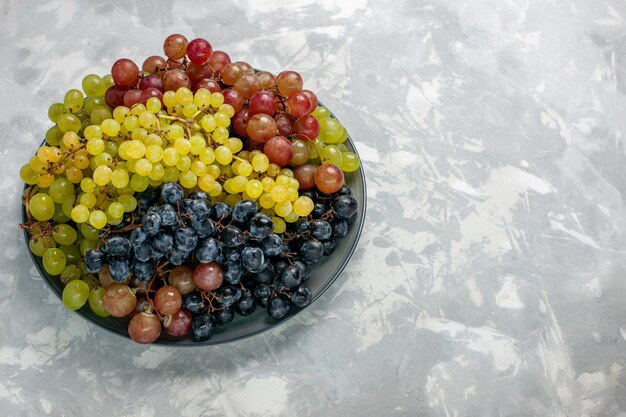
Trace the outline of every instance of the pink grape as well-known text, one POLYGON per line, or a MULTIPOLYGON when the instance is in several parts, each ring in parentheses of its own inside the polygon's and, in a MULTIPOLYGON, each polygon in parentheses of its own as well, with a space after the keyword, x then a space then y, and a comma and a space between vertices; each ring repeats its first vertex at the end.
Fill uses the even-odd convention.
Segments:
POLYGON ((208 90, 213 93, 214 92, 220 92, 221 88, 220 83, 212 79, 206 78, 203 79, 194 84, 193 89, 194 92, 201 88, 204 88, 208 90))
POLYGON ((206 78, 213 78, 213 71, 208 64, 197 64, 192 62, 187 65, 187 67, 185 71, 187 75, 193 84, 195 84, 199 81, 206 78))
POLYGON ((276 136, 277 130, 277 125, 274 119, 268 115, 260 113, 255 115, 250 118, 247 124, 246 130, 248 137, 254 141, 264 143, 268 141, 273 137, 276 136))
POLYGON ((165 286, 158 289, 156 293, 154 299, 155 306, 157 310, 162 314, 166 315, 170 315, 175 313, 181 308, 182 304, 182 298, 180 292, 175 287, 171 286, 165 286))
POLYGON ((299 135, 305 136, 308 140, 312 140, 318 137, 320 130, 320 125, 318 119, 314 116, 308 113, 308 115, 298 118, 295 123, 293 127, 293 133, 299 135))
POLYGON ((184 70, 178 69, 172 69, 166 73, 163 79, 163 86, 165 91, 177 91, 181 87, 191 88, 191 81, 187 75, 184 70))
POLYGON ((259 91, 250 98, 249 103, 249 115, 252 116, 259 113, 269 114, 267 115, 273 116, 276 110, 276 106, 274 96, 271 92, 267 91, 259 91))
POLYGON ((278 113, 274 118, 280 135, 285 136, 291 136, 294 132, 294 118, 286 113, 278 113))
POLYGON ((139 85, 140 90, 144 90, 151 87, 157 89, 162 92, 163 90, 163 82, 160 76, 155 74, 150 74, 142 79, 139 85))
POLYGON ((143 312, 134 315, 131 319, 128 326, 128 333, 132 340, 141 344, 148 344, 152 343, 158 339, 161 333, 161 322, 154 314, 143 312))
POLYGON ((249 120, 249 108, 244 108, 235 114, 232 120, 232 124, 236 134, 243 138, 247 138, 248 136, 246 131, 246 127, 249 120))
POLYGON ((195 64, 200 65, 207 63, 209 59, 213 52, 213 49, 210 43, 206 39, 198 38, 194 39, 188 43, 186 50, 187 55, 190 61, 195 64))
POLYGON ((164 42, 163 48, 165 55, 169 58, 173 60, 181 59, 185 56, 188 43, 188 41, 186 37, 180 34, 172 34, 167 37, 164 42))
POLYGON ((194 281, 198 288, 210 291, 214 291, 222 285, 223 281, 223 271, 219 264, 213 262, 209 263, 202 263, 198 265, 194 271, 194 281))
POLYGON ((228 54, 224 52, 219 50, 214 50, 208 61, 208 63, 212 69, 216 72, 221 72, 225 66, 232 62, 228 54))
POLYGON ((243 107, 243 98, 239 92, 231 88, 228 88, 221 91, 224 97, 224 103, 231 105, 235 111, 235 112, 239 112, 243 107))
POLYGON ((315 178, 315 184, 319 191, 327 194, 331 194, 340 190, 344 183, 344 176, 342 170, 334 164, 323 164, 316 169, 315 178))
POLYGON ((163 325, 166 333, 172 336, 179 337, 185 336, 191 331, 192 327, 192 315, 185 309, 181 308, 180 310, 175 313, 171 315, 167 315, 163 321, 163 325))
POLYGON ((287 97, 302 90, 303 82, 302 78, 298 72, 292 71, 283 71, 277 76, 276 81, 277 86, 279 91, 283 96, 287 97))
POLYGON ((311 103, 307 95, 301 92, 296 92, 298 93, 294 93, 287 98, 287 103, 290 114, 295 117, 300 117, 304 116, 310 112, 311 103))
POLYGON ((111 70, 111 74, 116 85, 127 87, 135 86, 139 80, 139 68, 133 61, 123 58, 116 61, 113 65, 111 70))
POLYGON ((292 144, 290 140, 283 136, 277 136, 270 139, 264 146, 263 151, 267 156, 270 162, 278 165, 282 167, 290 162, 292 158, 293 154, 293 148, 292 144))

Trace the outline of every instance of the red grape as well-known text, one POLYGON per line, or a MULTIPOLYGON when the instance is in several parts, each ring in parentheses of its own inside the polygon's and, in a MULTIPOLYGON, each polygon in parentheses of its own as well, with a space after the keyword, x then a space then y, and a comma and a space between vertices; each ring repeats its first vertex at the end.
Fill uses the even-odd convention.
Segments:
POLYGON ((146 297, 145 293, 137 296, 137 300, 136 305, 134 310, 136 313, 143 312, 153 312, 153 306, 150 302, 150 300, 146 297))
POLYGON ((241 94, 244 99, 249 99, 256 93, 261 89, 260 84, 257 78, 254 74, 244 74, 237 80, 233 87, 236 90, 241 94))
POLYGON ((124 94, 128 91, 127 87, 116 85, 112 85, 114 86, 109 87, 105 93, 105 101, 107 105, 113 109, 116 107, 123 105, 124 94))
POLYGON ((182 58, 176 60, 168 59, 166 65, 168 70, 173 69, 177 69, 181 67, 183 63, 184 60, 182 58))
POLYGON ((282 71, 276 79, 276 83, 279 91, 283 96, 288 97, 292 94, 302 91, 303 82, 302 78, 298 72, 292 71, 282 71))
POLYGON ((204 78, 196 83, 194 86, 194 92, 201 88, 205 88, 206 89, 213 93, 214 92, 220 92, 221 88, 218 82, 212 79, 206 78, 204 78))
POLYGON ((210 43, 204 39, 200 38, 196 38, 189 42, 187 46, 186 51, 188 57, 191 62, 200 65, 207 63, 209 59, 213 52, 213 49, 210 43))
POLYGON ((159 74, 162 76, 167 66, 167 61, 163 57, 154 55, 149 57, 143 62, 142 67, 142 71, 146 72, 150 74, 159 74))
POLYGON ((135 86, 139 79, 139 68, 133 61, 123 58, 116 61, 113 65, 111 70, 111 74, 116 85, 128 87, 135 86))
POLYGON ((228 54, 219 50, 215 50, 210 57, 208 63, 215 72, 221 72, 227 64, 231 63, 231 60, 228 54))
POLYGON ((136 297, 132 290, 125 284, 112 283, 106 291, 103 299, 104 307, 111 316, 118 317, 123 317, 127 316, 133 312, 137 302, 136 297))
POLYGON ((188 294, 196 289, 196 286, 193 280, 193 275, 194 269, 189 265, 182 265, 177 267, 170 271, 169 276, 169 283, 172 287, 177 288, 181 295, 184 295, 188 294))
POLYGON ((267 114, 271 116, 274 115, 276 108, 274 97, 274 94, 268 91, 259 91, 252 96, 249 101, 249 113, 251 116, 256 114, 261 113, 267 114))
POLYGON ((179 337, 185 336, 191 331, 192 327, 192 315, 185 309, 181 308, 179 311, 172 315, 166 316, 163 322, 163 324, 166 333, 172 336, 179 337))
POLYGON ((198 288, 210 291, 214 291, 222 285, 223 281, 223 271, 219 264, 213 262, 209 263, 202 263, 197 266, 194 272, 194 281, 198 288))
POLYGON ((231 63, 226 65, 221 74, 223 81, 226 85, 233 86, 236 82, 244 73, 243 69, 239 65, 235 63, 231 63))
POLYGON ((243 99, 240 93, 232 88, 229 88, 221 91, 224 97, 224 103, 231 105, 235 111, 235 112, 239 112, 243 107, 243 99))
POLYGON ((110 274, 110 272, 108 266, 109 265, 105 265, 100 271, 98 274, 98 278, 100 283, 102 287, 106 289, 114 282, 110 274))
POLYGON ((287 99, 287 103, 290 114, 295 117, 301 117, 307 115, 310 111, 311 107, 311 103, 307 95, 301 92, 297 92, 290 95, 287 99))
POLYGON ((318 105, 318 102, 317 97, 312 91, 308 90, 302 90, 302 93, 306 94, 309 99, 311 103, 311 107, 308 113, 310 113, 316 109, 318 105))
POLYGON ((274 119, 268 115, 260 113, 250 117, 246 127, 246 131, 249 138, 255 141, 264 143, 276 136, 277 130, 277 125, 274 119))
POLYGON ((186 71, 185 71, 188 76, 193 84, 194 84, 201 80, 205 78, 213 78, 213 70, 206 64, 199 65, 192 62, 187 65, 186 71))
POLYGON ((173 60, 181 59, 185 56, 188 43, 186 37, 180 34, 172 34, 165 39, 163 47, 165 55, 169 58, 173 60))
POLYGON ((235 63, 240 66, 243 71, 244 74, 254 74, 254 68, 248 63, 244 61, 236 61, 235 63))
POLYGON ((308 113, 308 115, 298 118, 295 123, 293 129, 293 133, 304 136, 308 139, 312 140, 318 137, 320 130, 320 125, 318 119, 314 116, 308 113))
POLYGON ((152 87, 150 87, 144 90, 143 90, 140 98, 140 102, 145 105, 148 99, 152 97, 157 97, 161 102, 164 94, 159 89, 152 87))
POLYGON ((162 80, 159 75, 154 74, 150 74, 142 79, 139 86, 141 90, 144 90, 150 87, 156 88, 157 89, 161 91, 163 91, 163 84, 162 80))
POLYGON ((243 138, 247 138, 246 126, 249 120, 249 109, 244 108, 235 114, 232 120, 232 124, 236 134, 243 138))
POLYGON ((342 170, 334 164, 323 164, 316 169, 315 178, 315 184, 319 191, 327 194, 331 194, 340 190, 344 183, 344 176, 342 170))
POLYGON ((266 154, 270 162, 276 164, 281 167, 287 164, 291 161, 293 154, 293 148, 292 144, 290 140, 283 136, 277 136, 272 138, 265 144, 263 149, 263 153, 266 154))
POLYGON ((293 134, 294 128, 294 121, 292 117, 286 113, 278 113, 274 118, 280 135, 289 136, 293 134))
POLYGON ((156 293, 154 299, 155 306, 157 310, 162 314, 166 315, 170 315, 175 313, 181 308, 182 304, 182 298, 180 292, 175 287, 171 286, 165 286, 158 289, 156 293))
POLYGON ((140 102, 141 100, 142 91, 138 89, 130 89, 125 93, 123 101, 124 106, 130 108, 134 105, 140 102))
POLYGON ((144 312, 140 312, 132 317, 128 326, 128 333, 132 340, 141 344, 151 344, 159 338, 161 331, 161 321, 153 314, 144 312))
POLYGON ((297 167, 293 169, 294 178, 299 182, 299 190, 309 190, 315 186, 315 182, 316 166, 309 164, 304 164, 297 167))
POLYGON ((261 71, 256 74, 259 81, 262 89, 269 89, 275 86, 276 84, 276 77, 272 74, 266 71, 261 71))
POLYGON ((184 87, 191 88, 191 82, 188 76, 183 70, 179 69, 172 69, 166 73, 163 79, 163 86, 165 91, 177 91, 179 87, 184 87))

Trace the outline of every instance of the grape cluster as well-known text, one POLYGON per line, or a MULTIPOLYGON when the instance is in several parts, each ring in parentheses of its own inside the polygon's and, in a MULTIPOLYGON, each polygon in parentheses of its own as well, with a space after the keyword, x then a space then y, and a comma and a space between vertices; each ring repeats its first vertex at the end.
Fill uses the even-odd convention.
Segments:
POLYGON ((235 311, 245 315, 261 304, 276 319, 292 304, 302 306, 310 301, 310 291, 304 286, 310 265, 334 250, 334 239, 346 233, 354 218, 342 209, 350 195, 343 176, 360 168, 359 157, 345 146, 347 131, 318 101, 315 93, 304 88, 302 77, 296 71, 271 72, 257 71, 245 61, 235 61, 203 39, 188 40, 181 34, 170 35, 163 44, 164 56, 149 56, 140 67, 127 57, 113 63, 110 75, 88 74, 82 81, 82 90, 70 89, 62 101, 51 105, 47 114, 54 125, 47 131, 45 142, 19 172, 27 186, 23 198, 27 220, 22 226, 29 232, 29 249, 42 260, 45 271, 64 282, 63 304, 74 311, 87 303, 97 315, 125 317, 133 313, 134 330, 128 330, 134 340, 149 340, 141 330, 161 321, 169 334, 183 333, 181 325, 199 319, 193 307, 172 315, 158 305, 172 297, 208 303, 201 327, 208 335, 210 326, 228 321, 226 315, 235 311), (136 297, 143 287, 143 303, 136 297), (232 278, 241 272, 240 282, 232 278))

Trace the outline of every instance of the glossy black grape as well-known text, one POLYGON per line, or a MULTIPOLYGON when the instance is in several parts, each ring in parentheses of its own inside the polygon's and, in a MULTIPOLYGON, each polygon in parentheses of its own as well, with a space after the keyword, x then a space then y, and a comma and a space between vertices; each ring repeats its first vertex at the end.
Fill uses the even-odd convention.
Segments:
POLYGON ((207 340, 213 333, 215 329, 216 325, 215 319, 211 315, 207 314, 203 314, 195 318, 192 323, 192 338, 197 341, 207 340))
POLYGON ((167 182, 169 183, 164 183, 161 189, 161 197, 164 202, 174 205, 178 201, 182 200, 183 196, 183 191, 182 187, 178 184, 173 182, 167 182))
POLYGON ((267 306, 267 310, 270 317, 275 319, 279 319, 284 317, 288 313, 289 309, 289 301, 285 297, 281 296, 277 296, 270 299, 267 306))
POLYGON ((91 273, 98 273, 104 266, 106 262, 106 255, 104 252, 94 249, 88 251, 85 255, 84 260, 87 271, 91 273))

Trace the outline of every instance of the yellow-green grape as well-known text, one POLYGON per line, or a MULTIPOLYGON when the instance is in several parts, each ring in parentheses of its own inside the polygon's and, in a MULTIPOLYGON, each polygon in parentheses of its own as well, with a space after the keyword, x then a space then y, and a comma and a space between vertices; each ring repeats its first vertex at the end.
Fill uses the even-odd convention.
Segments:
POLYGON ((176 166, 181 172, 184 171, 189 170, 191 166, 191 158, 187 155, 181 155, 179 159, 176 165, 176 166))
POLYGON ((79 200, 79 204, 83 205, 89 209, 93 208, 96 205, 97 201, 96 196, 92 193, 84 193, 80 195, 79 200))
POLYGON ((56 204, 55 207, 55 212, 53 216, 52 221, 53 221, 58 224, 62 224, 67 223, 70 219, 70 217, 64 212, 61 204, 56 204))
POLYGON ((275 203, 269 192, 263 192, 259 198, 259 204, 260 204, 262 208, 269 209, 273 207, 274 207, 275 203))
POLYGON ((102 152, 102 153, 93 157, 93 161, 95 166, 98 167, 98 166, 105 165, 109 166, 112 164, 113 160, 112 156, 106 152, 102 152))
POLYGON ((125 169, 117 168, 116 169, 112 171, 111 178, 111 183, 117 188, 123 188, 127 186, 129 182, 129 177, 128 173, 125 169))
POLYGON ((161 109, 161 101, 156 97, 152 97, 147 100, 146 106, 147 110, 154 114, 158 113, 161 109))
POLYGON ((232 194, 235 193, 235 192, 232 187, 232 179, 226 179, 228 180, 224 181, 223 186, 224 192, 225 190, 228 194, 232 194))
POLYGON ((220 165, 220 175, 225 178, 229 178, 237 174, 234 173, 232 169, 232 165, 220 165))
POLYGON ((234 116, 235 112, 233 107, 230 104, 226 104, 226 103, 219 106, 218 112, 226 114, 229 118, 232 118, 234 116))
POLYGON ((280 168, 277 164, 271 163, 270 163, 267 170, 267 174, 272 177, 275 177, 280 172, 280 168))
POLYGON ((283 186, 277 184, 271 189, 270 193, 273 200, 277 203, 282 203, 286 201, 288 197, 287 188, 283 186))
POLYGON ((199 188, 203 191, 208 193, 209 192, 213 189, 215 183, 215 179, 212 175, 208 174, 204 174, 204 175, 199 176, 197 181, 198 183, 199 188))
POLYGON ((139 119, 137 116, 129 115, 124 121, 122 125, 124 127, 129 131, 133 131, 135 129, 140 127, 140 124, 139 119))
POLYGON ((320 121, 320 129, 319 138, 323 143, 329 144, 340 143, 343 136, 343 132, 345 129, 337 119, 331 118, 325 118, 320 121))
POLYGON ((252 161, 251 165, 255 172, 261 173, 266 172, 269 166, 269 161, 268 157, 264 154, 260 153, 252 157, 252 161))
POLYGON ((109 313, 104 306, 104 296, 106 292, 105 288, 101 287, 96 288, 92 288, 89 293, 88 299, 88 303, 90 308, 93 312, 99 316, 104 317, 108 317, 109 313))
POLYGON ((129 172, 134 173, 135 171, 135 166, 137 159, 130 159, 126 161, 126 168, 129 172))
POLYGON ((245 161, 241 161, 238 167, 238 170, 239 174, 247 177, 248 176, 252 173, 252 166, 249 162, 244 160, 245 161))
POLYGON ((182 137, 177 139, 174 142, 174 148, 180 155, 184 155, 188 154, 191 149, 191 145, 190 141, 182 137))
POLYGON ((233 137, 229 137, 225 145, 234 153, 237 153, 241 151, 243 147, 243 143, 240 138, 233 137))
POLYGON ((75 229, 69 225, 65 224, 57 224, 52 230, 52 236, 55 241, 60 245, 70 245, 76 241, 78 235, 75 229))
POLYGON ((145 106, 144 105, 139 103, 140 104, 135 104, 131 109, 131 114, 137 116, 139 116, 141 113, 146 111, 147 110, 145 106))
POLYGON ((47 131, 45 136, 46 140, 46 141, 49 145, 56 146, 60 144, 62 137, 64 133, 57 125, 54 125, 47 131))
POLYGON ((99 105, 94 107, 90 114, 90 118, 89 119, 92 125, 99 125, 105 120, 112 118, 112 114, 110 110, 107 106, 99 105))
POLYGON ((228 147, 221 145, 216 148, 214 152, 215 152, 215 158, 217 162, 223 165, 226 165, 231 163, 232 159, 232 152, 228 147))
POLYGON ((71 218, 71 211, 74 206, 76 199, 77 198, 73 195, 69 195, 71 196, 66 197, 61 204, 61 208, 63 213, 68 220, 71 218))
POLYGON ((83 223, 79 227, 81 234, 86 238, 84 239, 92 240, 96 240, 96 242, 99 238, 99 232, 95 229, 91 227, 87 224, 83 223))
POLYGON ((49 195, 55 203, 60 203, 64 201, 68 197, 72 196, 74 192, 74 187, 72 183, 66 178, 61 178, 56 179, 50 186, 48 192, 49 195))
POLYGON ((113 111, 113 117, 118 123, 122 124, 130 113, 130 109, 128 107, 122 106, 117 106, 113 111))
MULTIPOLYGON (((106 102, 103 96, 91 96, 86 98, 83 104, 83 112, 90 115, 94 108, 98 106, 106 106, 106 102)), ((83 122, 87 121, 89 119, 84 119, 83 122)), ((83 128, 87 126, 83 124, 83 128)))
POLYGON ((197 159, 192 162, 190 170, 199 177, 205 174, 207 170, 206 164, 200 160, 198 159, 197 159))
POLYGON ((77 184, 83 179, 83 174, 81 170, 77 167, 74 165, 69 165, 66 170, 65 173, 66 176, 72 183, 77 184))
POLYGON ((348 149, 346 145, 344 144, 346 143, 341 143, 337 145, 339 149, 340 149, 342 153, 347 152, 348 152, 348 149))
POLYGON ((355 153, 351 152, 344 152, 343 154, 342 163, 339 167, 345 172, 354 172, 359 168, 360 164, 360 158, 355 153))
POLYGON ((133 129, 131 133, 131 139, 136 140, 142 142, 147 146, 149 145, 145 143, 148 135, 148 131, 145 128, 141 127, 136 127, 138 128, 133 129))
POLYGON ((299 196, 293 204, 293 209, 295 213, 299 216, 304 217, 308 216, 314 209, 314 203, 312 199, 307 196, 299 196))
POLYGON ((192 102, 190 103, 186 103, 183 107, 182 111, 184 116, 187 118, 191 118, 195 115, 198 110, 197 106, 192 102))
POLYGON ((251 153, 250 152, 246 150, 243 150, 239 152, 237 156, 242 159, 244 159, 250 161, 252 160, 251 155, 250 157, 251 153))
MULTIPOLYGON (((82 239, 79 244, 79 250, 82 257, 84 257, 88 251, 97 248, 99 242, 98 240, 82 239)), ((84 225, 86 223, 84 223, 80 225, 84 225)))
POLYGON ((287 190, 287 200, 291 202, 294 202, 299 196, 298 192, 298 188, 288 187, 287 190))
POLYGON ((158 119, 157 118, 154 114, 148 111, 143 111, 139 116, 139 122, 142 127, 148 129, 152 129, 156 127, 158 119))
POLYGON ((281 175, 291 178, 295 177, 294 176, 293 172, 291 169, 287 168, 284 168, 279 171, 279 175, 281 175))
POLYGON ((51 275, 58 275, 62 272, 66 265, 66 259, 65 255, 61 249, 57 248, 50 248, 45 251, 43 258, 43 265, 46 272, 51 275))
POLYGON ((167 136, 169 140, 174 141, 179 138, 182 138, 184 135, 184 131, 183 127, 179 124, 175 123, 168 126, 166 130, 167 130, 167 136))
POLYGON ((212 189, 208 192, 211 197, 216 197, 222 195, 222 190, 223 190, 222 186, 219 182, 215 181, 214 184, 213 189, 212 189))
POLYGON ((319 106, 311 113, 321 122, 322 119, 329 118, 330 116, 330 112, 328 109, 324 107, 319 106))
POLYGON ((37 181, 39 174, 35 172, 29 164, 26 164, 21 167, 20 172, 20 177, 22 181, 29 185, 33 185, 37 183, 37 181))
POLYGON ((223 144, 228 140, 229 134, 228 129, 224 127, 216 127, 214 131, 212 133, 212 137, 214 141, 218 143, 223 144))
POLYGON ((296 222, 299 218, 299 216, 293 211, 288 214, 288 215, 284 217, 284 220, 288 223, 292 223, 296 222))
POLYGON ((157 146, 162 147, 163 143, 163 141, 160 136, 154 133, 149 133, 151 134, 148 134, 144 142, 146 146, 156 145, 157 146))
POLYGON ((275 213, 279 216, 281 217, 285 217, 291 213, 293 208, 292 207, 292 203, 289 201, 283 201, 285 202, 275 204, 274 209, 275 213))
POLYGON ((77 132, 81 129, 82 125, 80 119, 76 116, 72 114, 61 114, 57 119, 57 123, 62 132, 72 131, 77 132))
POLYGON ((135 164, 135 172, 140 175, 142 176, 146 176, 150 174, 152 170, 153 166, 151 162, 148 159, 144 158, 140 158, 135 164))
POLYGON ((211 175, 215 178, 217 178, 221 175, 221 171, 219 165, 215 164, 210 164, 212 165, 207 165, 207 173, 211 175))
POLYGON ((217 127, 220 127, 225 128, 229 126, 231 122, 231 120, 226 113, 218 112, 214 114, 214 119, 217 127))
POLYGON ((102 78, 104 85, 103 89, 104 89, 105 93, 107 89, 115 84, 111 74, 105 74, 107 75, 103 75, 102 78))
POLYGON ((286 229, 286 224, 284 220, 282 218, 278 217, 272 217, 273 222, 274 226, 273 232, 277 234, 285 233, 286 229))
POLYGON ((242 199, 241 195, 237 194, 230 194, 223 200, 232 207, 239 201, 243 200, 242 199))
POLYGON ((253 179, 249 181, 248 181, 245 188, 245 192, 252 198, 255 199, 259 198, 263 193, 263 186, 259 180, 253 179))
POLYGON ((78 223, 82 223, 86 222, 89 218, 89 208, 84 205, 80 204, 78 205, 72 209, 71 214, 71 218, 74 222, 78 223))
POLYGON ((48 194, 44 193, 37 193, 30 199, 29 204, 29 209, 32 216, 37 220, 41 221, 45 221, 49 220, 53 217, 55 210, 55 204, 52 198, 48 194))
POLYGON ((118 201, 123 207, 125 212, 132 212, 137 206, 137 201, 135 197, 131 195, 127 194, 123 194, 118 197, 118 201))
POLYGON ((205 131, 209 133, 214 131, 215 130, 217 126, 214 118, 213 115, 208 114, 204 116, 203 116, 201 120, 200 121, 201 126, 205 131))
POLYGON ((75 166, 81 169, 86 169, 89 165, 89 156, 88 152, 84 149, 82 149, 74 154, 74 162, 75 166))
POLYGON ((64 145, 69 149, 71 149, 77 147, 80 143, 80 138, 75 132, 69 131, 71 132, 66 132, 63 136, 63 145, 64 145))
POLYGON ((210 105, 216 109, 220 107, 224 102, 224 97, 222 93, 218 92, 212 92, 210 98, 210 105))
POLYGON ((46 146, 41 146, 37 151, 36 155, 39 160, 44 163, 52 162, 49 159, 49 151, 50 147, 46 146))
POLYGON ((158 162, 162 159, 163 155, 163 150, 161 146, 155 145, 150 145, 146 147, 145 156, 149 161, 154 163, 158 162))
POLYGON ((38 179, 37 182, 37 186, 42 189, 47 188, 51 185, 54 180, 54 175, 50 174, 41 174, 38 179))
POLYGON ((89 297, 89 287, 87 283, 79 279, 74 279, 67 283, 64 288, 62 294, 62 300, 63 304, 67 309, 72 310, 77 310, 83 306, 87 301, 89 297))
POLYGON ((54 103, 49 107, 48 112, 48 116, 50 120, 54 123, 56 123, 58 119, 59 116, 68 112, 68 111, 65 106, 61 103, 54 103))
POLYGON ((183 170, 179 176, 179 183, 184 187, 190 189, 196 186, 197 182, 197 177, 192 171, 188 170, 184 171, 183 170))
POLYGON ((89 221, 90 225, 96 229, 101 229, 106 226, 107 221, 107 217, 105 213, 101 210, 95 210, 90 213, 89 217, 89 221))
POLYGON ((189 139, 190 145, 190 152, 194 155, 199 155, 202 150, 205 149, 206 143, 205 139, 204 138, 201 134, 195 134, 189 139))
POLYGON ((215 160, 215 151, 211 148, 204 148, 198 155, 200 160, 207 165, 211 165, 215 160))
POLYGON ((175 166, 170 166, 166 167, 164 172, 163 181, 168 182, 174 182, 178 181, 178 179, 180 172, 175 166))
POLYGON ((140 192, 144 191, 148 188, 149 184, 150 181, 148 177, 144 177, 136 173, 134 174, 133 174, 130 181, 130 185, 132 189, 136 192, 140 192))
POLYGON ((83 106, 84 98, 83 93, 79 90, 75 89, 71 89, 66 92, 64 99, 64 105, 67 110, 72 113, 79 113, 83 106))
POLYGON ((211 92, 208 90, 204 88, 200 88, 195 92, 193 101, 195 105, 199 108, 203 109, 208 107, 210 104, 211 92))
POLYGON ((112 171, 108 166, 103 165, 98 167, 94 170, 92 178, 97 185, 102 186, 106 185, 110 182, 112 171))
POLYGON ((115 137, 119 134, 121 127, 120 123, 118 122, 114 119, 107 119, 102 121, 100 125, 102 132, 106 135, 110 137, 115 137))
POLYGON ((106 92, 105 83, 101 77, 95 74, 89 74, 84 77, 81 84, 83 90, 87 96, 101 96, 106 92))
POLYGON ((324 163, 330 163, 335 165, 339 167, 342 165, 342 154, 339 148, 335 145, 328 145, 321 149, 321 157, 324 163))
POLYGON ((284 175, 279 174, 276 178, 275 181, 276 184, 279 185, 286 187, 288 187, 290 184, 290 178, 284 175))
POLYGON ((128 156, 133 159, 137 159, 141 158, 145 155, 146 149, 145 144, 138 140, 130 140, 125 147, 125 151, 128 156))
POLYGON ((47 164, 39 160, 40 159, 36 156, 35 156, 30 159, 29 164, 29 165, 33 171, 39 174, 43 173, 46 169, 47 168, 47 164))
POLYGON ((290 181, 288 186, 291 188, 293 188, 297 191, 299 189, 300 185, 297 179, 293 178, 290 178, 290 181))
POLYGON ((248 182, 248 180, 245 176, 241 175, 238 175, 232 178, 232 188, 235 193, 240 193, 244 191, 248 182))
POLYGON ((261 182, 263 186, 263 189, 264 191, 269 193, 273 187, 275 183, 274 179, 273 179, 270 177, 265 177, 261 179, 261 182))
POLYGON ((121 158, 125 160, 129 159, 130 157, 127 152, 128 146, 130 142, 131 141, 124 141, 122 142, 121 142, 118 148, 118 154, 120 157, 121 158))
POLYGON ((151 181, 160 181, 164 178, 165 171, 164 166, 159 163, 154 163, 153 166, 152 170, 149 174, 149 177, 151 181))
POLYGON ((124 208, 122 204, 118 202, 112 202, 107 209, 107 214, 112 218, 120 218, 123 216, 124 212, 124 208))
POLYGON ((193 101, 193 94, 191 90, 185 87, 181 87, 176 91, 175 96, 176 102, 179 104, 184 105, 188 103, 192 103, 193 101))
POLYGON ((163 102, 166 107, 173 107, 177 104, 176 97, 176 93, 173 91, 166 91, 163 95, 163 102))

